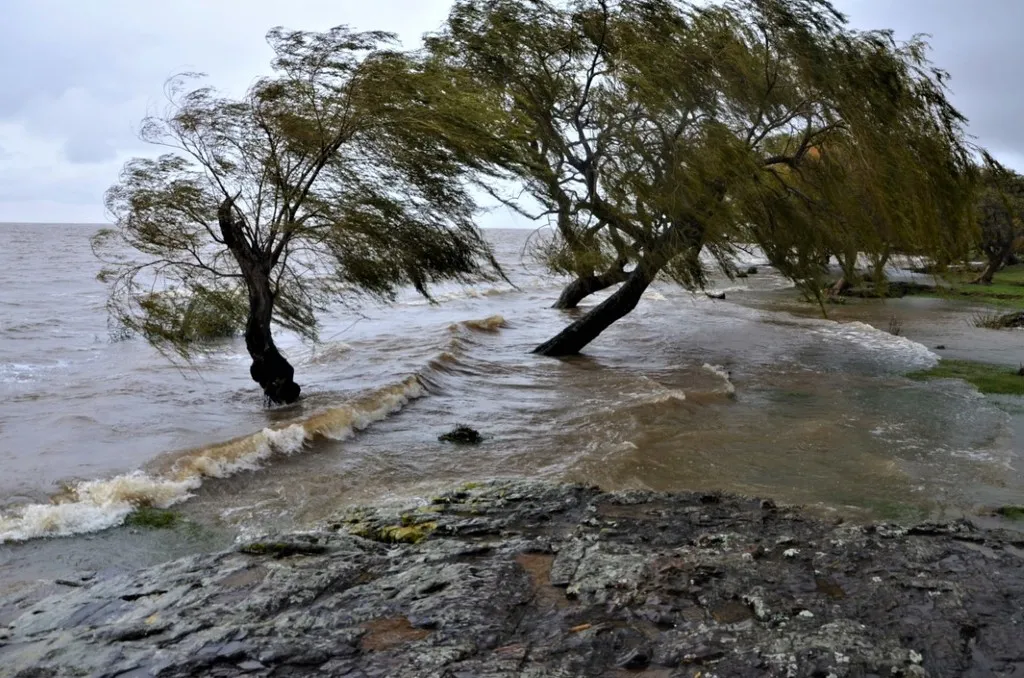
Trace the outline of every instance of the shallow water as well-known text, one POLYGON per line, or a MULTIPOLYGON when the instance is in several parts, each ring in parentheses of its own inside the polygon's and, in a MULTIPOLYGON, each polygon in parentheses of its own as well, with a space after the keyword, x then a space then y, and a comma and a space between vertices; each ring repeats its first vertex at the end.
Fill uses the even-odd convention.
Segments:
POLYGON ((727 489, 815 505, 825 511, 887 517, 960 515, 986 505, 1024 501, 1018 458, 1024 428, 1018 400, 985 398, 961 382, 916 383, 902 375, 931 365, 942 355, 1018 364, 1019 334, 977 330, 969 325, 970 309, 939 300, 917 299, 839 306, 828 321, 816 317, 769 268, 745 280, 717 282, 729 298, 720 302, 657 284, 635 312, 612 327, 579 358, 553 361, 528 352, 567 323, 573 314, 549 309, 561 284, 521 257, 527 231, 488 232, 513 284, 438 288, 435 306, 407 292, 394 306, 340 312, 324 321, 322 344, 310 347, 287 335, 280 339, 307 397, 297 406, 264 410, 240 341, 229 341, 191 368, 174 366, 137 340, 111 342, 88 238, 96 226, 4 225, 7 247, 0 255, 0 394, 0 510, 0 583, 157 560, 266 531, 309 525, 345 503, 426 496, 450 483, 505 475, 577 480, 615 487, 727 489), (109 528, 140 503, 177 507, 188 520, 186 528, 156 533, 109 528), (457 423, 473 424, 487 437, 477 448, 443 445, 436 436, 457 423), (903 323, 900 337, 885 331, 893 314, 903 323))

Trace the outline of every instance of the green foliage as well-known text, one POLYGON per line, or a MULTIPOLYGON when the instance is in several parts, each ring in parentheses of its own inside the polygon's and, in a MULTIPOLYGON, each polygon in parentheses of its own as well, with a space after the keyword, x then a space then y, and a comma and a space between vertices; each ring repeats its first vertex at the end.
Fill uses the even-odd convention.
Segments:
POLYGON ((981 393, 1024 395, 1024 376, 1019 375, 1017 370, 1005 366, 962 360, 942 360, 938 365, 928 370, 911 373, 908 377, 915 380, 944 379, 960 379, 975 385, 981 393))
POLYGON ((992 275, 1001 268, 1007 258, 1024 237, 1024 177, 1013 171, 1003 167, 987 155, 986 162, 982 175, 982 183, 978 193, 976 207, 979 226, 979 248, 988 260, 988 267, 982 277, 982 282, 991 282, 992 275))
POLYGON ((307 338, 317 338, 317 314, 336 301, 354 303, 361 295, 384 301, 393 299, 399 288, 409 284, 426 296, 431 283, 444 280, 465 281, 493 275, 497 264, 471 220, 475 206, 464 185, 464 166, 429 133, 445 113, 444 88, 452 84, 418 57, 389 49, 394 36, 378 32, 358 33, 341 26, 321 34, 273 29, 267 36, 275 54, 273 75, 257 80, 241 99, 228 98, 186 74, 167 83, 167 110, 142 122, 142 139, 168 150, 162 157, 130 159, 105 201, 117 224, 95 236, 94 249, 108 263, 100 278, 111 286, 109 309, 115 322, 163 349, 187 358, 205 346, 202 340, 238 333, 255 298, 272 300, 274 322, 307 338))
POLYGON ((471 162, 479 182, 507 205, 533 218, 549 220, 556 235, 542 258, 554 271, 585 276, 608 264, 631 263, 646 273, 663 275, 688 288, 702 288, 707 278, 699 254, 709 252, 728 276, 737 244, 756 242, 781 272, 820 295, 827 258, 834 253, 868 253, 880 271, 892 251, 926 254, 941 263, 960 255, 973 239, 972 194, 976 171, 962 127, 965 119, 946 101, 946 74, 930 66, 922 39, 898 43, 888 31, 855 32, 827 0, 749 0, 711 4, 664 0, 579 0, 460 0, 443 30, 426 41, 435 61, 460 74, 465 115, 454 120, 446 143, 471 162))

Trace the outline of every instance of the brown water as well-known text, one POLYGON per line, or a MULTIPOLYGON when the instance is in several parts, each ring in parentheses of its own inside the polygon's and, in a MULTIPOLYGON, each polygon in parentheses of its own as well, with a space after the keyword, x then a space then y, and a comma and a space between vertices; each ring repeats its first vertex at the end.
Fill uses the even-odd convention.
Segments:
POLYGON ((962 382, 913 383, 902 375, 936 362, 935 344, 947 344, 945 354, 1014 364, 1024 357, 1019 334, 977 330, 967 323, 971 310, 924 298, 840 307, 829 322, 813 316, 769 269, 740 282, 719 281, 729 300, 714 301, 660 285, 648 292, 637 311, 611 328, 579 358, 561 361, 532 356, 528 350, 564 326, 572 315, 548 308, 562 284, 521 259, 525 231, 490 231, 498 254, 516 287, 440 288, 433 307, 408 292, 394 305, 327 317, 321 346, 305 346, 293 337, 280 337, 308 397, 297 406, 266 410, 249 376, 243 344, 231 340, 192 368, 175 367, 137 340, 111 342, 88 238, 95 226, 5 225, 0 272, 0 464, 0 582, 14 582, 73 571, 127 566, 227 544, 240 536, 309 525, 343 504, 370 500, 424 498, 450 483, 508 475, 577 480, 615 487, 731 489, 858 516, 951 516, 989 505, 1024 502, 1024 484, 1017 470, 1023 419, 1019 400, 986 398, 962 382), (177 507, 189 521, 180 529, 152 532, 115 528, 138 503, 177 507), (472 424, 487 437, 483 445, 466 448, 440 444, 436 436, 457 423, 472 424), (902 337, 883 331, 894 313, 903 321, 902 337))

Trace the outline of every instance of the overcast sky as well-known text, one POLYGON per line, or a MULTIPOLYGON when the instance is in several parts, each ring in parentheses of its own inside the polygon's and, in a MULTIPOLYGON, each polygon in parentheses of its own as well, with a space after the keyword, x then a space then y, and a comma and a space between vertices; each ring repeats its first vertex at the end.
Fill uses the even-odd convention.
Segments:
MULTIPOLYGON (((139 119, 161 102, 163 81, 170 75, 184 71, 203 71, 219 87, 241 92, 255 76, 267 72, 270 54, 262 35, 273 25, 318 31, 342 23, 361 29, 382 29, 396 32, 411 46, 422 33, 440 26, 451 0, 178 0, 174 3, 143 0, 0 0, 5 31, 0 46, 0 221, 105 222, 101 196, 127 158, 148 151, 135 137, 139 119)), ((835 0, 858 28, 894 28, 900 38, 920 32, 932 34, 933 60, 953 75, 954 100, 972 121, 971 132, 1005 162, 1024 171, 1024 133, 1017 122, 1024 119, 1024 94, 1019 84, 1024 67, 1024 53, 1017 45, 1024 20, 1024 0, 835 0)))

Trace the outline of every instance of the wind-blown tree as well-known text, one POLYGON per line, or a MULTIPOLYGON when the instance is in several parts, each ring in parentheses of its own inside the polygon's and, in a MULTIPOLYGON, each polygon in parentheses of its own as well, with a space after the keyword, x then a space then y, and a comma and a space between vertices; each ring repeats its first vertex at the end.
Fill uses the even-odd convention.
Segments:
POLYGON ((315 341, 318 315, 338 300, 350 303, 362 295, 389 301, 402 285, 410 285, 427 297, 430 282, 488 276, 499 269, 471 219, 475 207, 461 180, 461 164, 427 134, 433 114, 429 103, 445 85, 409 56, 385 49, 395 36, 378 32, 358 33, 341 26, 323 34, 273 29, 267 37, 275 52, 274 75, 258 80, 241 99, 226 98, 207 86, 189 89, 187 77, 169 82, 167 113, 144 120, 141 138, 170 150, 160 157, 131 159, 105 198, 117 226, 98 235, 95 248, 111 264, 102 275, 112 284, 109 308, 115 321, 169 354, 190 358, 200 349, 211 325, 223 332, 241 319, 253 377, 272 403, 293 403, 301 394, 291 365, 274 344, 273 324, 315 341))
MULTIPOLYGON (((481 186, 502 203, 532 220, 548 220, 557 235, 536 248, 535 253, 551 271, 573 277, 553 306, 564 309, 575 308, 585 296, 625 281, 631 253, 616 225, 595 215, 584 203, 573 134, 596 123, 602 102, 599 90, 610 58, 606 27, 587 5, 576 10, 547 2, 502 1, 456 2, 445 30, 427 39, 427 48, 437 61, 461 79, 460 95, 476 92, 473 105, 464 106, 462 120, 453 126, 463 133, 458 142, 465 148, 467 138, 474 140, 466 161, 477 171, 481 186), (468 120, 464 114, 478 111, 491 105, 491 114, 468 120)), ((603 149, 591 149, 592 156, 603 155, 603 149)))
MULTIPOLYGON (((827 0, 750 0, 711 5, 668 0, 580 0, 569 3, 539 0, 463 0, 456 3, 445 29, 427 42, 435 57, 502 95, 495 102, 503 120, 482 130, 502 137, 502 143, 476 145, 478 174, 508 203, 518 205, 517 193, 496 190, 510 181, 558 221, 557 240, 571 263, 607 261, 610 250, 625 279, 615 292, 535 351, 548 355, 574 354, 636 306, 646 288, 661 276, 694 290, 707 282, 701 254, 709 254, 728 275, 737 244, 756 243, 784 274, 800 282, 819 276, 823 254, 851 249, 876 255, 892 239, 877 237, 879 222, 919 251, 939 250, 961 236, 947 233, 949 224, 966 224, 972 172, 960 114, 946 101, 943 73, 929 66, 921 40, 898 44, 888 32, 855 32, 827 0), (826 148, 843 162, 820 163, 815 148, 826 148)), ((582 279, 589 271, 565 265, 582 279)))
POLYGON ((995 273, 1001 270, 1024 238, 1024 177, 1000 164, 991 157, 986 156, 977 199, 977 217, 980 230, 979 247, 986 258, 986 267, 974 282, 980 284, 991 284, 995 273))

